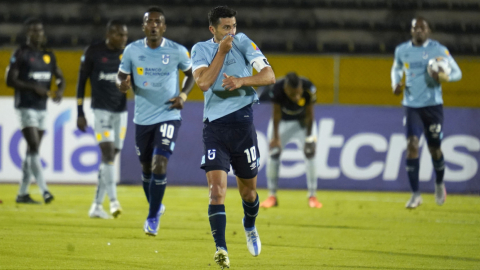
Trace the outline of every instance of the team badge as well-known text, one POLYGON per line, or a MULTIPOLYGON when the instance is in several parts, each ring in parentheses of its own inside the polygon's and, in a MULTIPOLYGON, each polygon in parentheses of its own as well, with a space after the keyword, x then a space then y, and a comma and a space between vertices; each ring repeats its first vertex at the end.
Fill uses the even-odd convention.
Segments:
POLYGON ((162 55, 162 62, 163 64, 167 64, 169 63, 170 55, 164 55, 166 54, 162 55))
POLYGON ((47 64, 49 64, 51 62, 51 58, 48 54, 44 54, 46 55, 43 55, 43 61, 47 64))
POLYGON ((422 55, 423 59, 428 59, 428 54, 425 50, 423 53, 423 57, 422 55))
POLYGON ((142 67, 137 67, 137 74, 143 76, 144 74, 144 68, 142 67))
POLYGON ((297 105, 298 103, 298 105, 303 107, 304 106, 306 102, 305 98, 301 98, 298 102, 297 105))

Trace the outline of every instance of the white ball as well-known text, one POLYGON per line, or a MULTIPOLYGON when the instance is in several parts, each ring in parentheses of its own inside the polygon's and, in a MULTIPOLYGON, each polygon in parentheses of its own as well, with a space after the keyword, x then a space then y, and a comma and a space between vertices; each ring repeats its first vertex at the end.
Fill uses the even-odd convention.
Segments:
POLYGON ((428 71, 430 75, 432 71, 435 72, 443 72, 447 75, 449 75, 451 72, 451 68, 447 59, 443 57, 436 57, 438 58, 433 58, 429 60, 428 65, 428 71))

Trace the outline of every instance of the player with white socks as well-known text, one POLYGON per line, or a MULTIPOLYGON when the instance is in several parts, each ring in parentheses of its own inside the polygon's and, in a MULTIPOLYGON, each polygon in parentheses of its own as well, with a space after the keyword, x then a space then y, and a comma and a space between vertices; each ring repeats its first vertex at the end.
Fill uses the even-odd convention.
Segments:
POLYGON ((268 136, 270 143, 269 147, 270 151, 267 163, 267 181, 269 192, 269 196, 265 201, 261 203, 260 207, 269 208, 278 205, 277 194, 279 173, 281 162, 280 156, 282 151, 289 142, 297 142, 300 148, 304 150, 305 157, 309 206, 313 208, 321 208, 322 204, 316 199, 317 181, 315 163, 315 153, 317 128, 314 119, 314 104, 316 101, 316 88, 308 79, 299 77, 295 72, 289 72, 285 78, 280 79, 273 85, 264 88, 260 98, 261 101, 273 101, 273 115, 268 127, 268 136))

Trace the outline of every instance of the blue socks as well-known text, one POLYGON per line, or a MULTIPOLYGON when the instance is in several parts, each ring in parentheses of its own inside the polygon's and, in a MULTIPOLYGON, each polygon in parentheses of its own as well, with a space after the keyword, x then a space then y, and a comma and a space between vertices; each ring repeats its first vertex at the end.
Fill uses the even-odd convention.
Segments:
POLYGON ((444 182, 443 181, 445 170, 445 164, 443 155, 442 155, 439 160, 434 160, 432 159, 433 166, 435 170, 436 174, 436 184, 440 184, 444 182))
POLYGON ((226 242, 225 238, 226 220, 225 205, 209 205, 208 212, 209 220, 211 228, 212 235, 214 239, 217 249, 220 247, 227 250, 226 242))
POLYGON ((247 228, 251 228, 255 226, 255 221, 258 214, 259 206, 259 198, 258 193, 254 202, 250 203, 243 200, 242 199, 242 203, 244 210, 244 227, 247 228))
POLYGON ((164 195, 167 182, 166 175, 167 174, 153 174, 153 178, 150 182, 149 189, 149 203, 150 205, 148 218, 156 218, 164 195))
POLYGON ((148 203, 150 201, 149 188, 150 183, 151 181, 152 175, 153 174, 149 173, 142 172, 142 179, 144 192, 148 203))
POLYGON ((414 193, 418 192, 419 188, 419 158, 415 158, 417 159, 407 159, 406 162, 406 168, 411 188, 414 193))

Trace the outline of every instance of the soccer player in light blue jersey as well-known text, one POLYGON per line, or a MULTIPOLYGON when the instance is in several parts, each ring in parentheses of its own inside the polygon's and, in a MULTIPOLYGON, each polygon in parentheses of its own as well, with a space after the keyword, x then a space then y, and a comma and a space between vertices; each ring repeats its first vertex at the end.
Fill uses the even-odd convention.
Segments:
POLYGON ((242 33, 236 35, 236 11, 224 6, 220 6, 211 10, 208 15, 210 32, 214 35, 212 39, 197 43, 192 49, 193 73, 196 82, 204 93, 205 100, 204 111, 204 127, 203 131, 204 153, 201 168, 205 170, 209 189, 209 206, 208 213, 212 233, 217 249, 213 259, 223 268, 230 266, 225 238, 226 216, 224 203, 226 194, 227 182, 227 174, 232 165, 236 178, 239 191, 243 201, 244 217, 242 221, 245 229, 248 250, 254 256, 258 256, 261 250, 261 244, 255 224, 255 219, 258 213, 259 205, 259 199, 256 190, 256 183, 260 156, 257 143, 256 130, 253 124, 252 104, 258 102, 258 97, 253 86, 269 85, 275 83, 275 75, 267 60, 255 43, 242 33), (259 72, 252 76, 252 66, 259 72))
POLYGON ((411 188, 413 193, 410 199, 406 204, 406 208, 412 209, 418 207, 422 202, 419 190, 419 139, 424 132, 432 159, 433 165, 436 173, 435 196, 437 205, 443 205, 446 198, 446 191, 443 179, 445 170, 444 157, 440 147, 443 134, 443 104, 441 83, 461 80, 462 75, 460 69, 446 47, 434 40, 428 38, 430 31, 428 23, 425 19, 418 17, 412 20, 411 34, 412 39, 397 46, 395 52, 395 57, 391 72, 392 86, 394 95, 401 95, 403 86, 401 80, 404 72, 407 76, 402 104, 405 108, 407 147, 406 167, 411 188), (451 68, 450 75, 442 71, 436 72, 430 70, 431 76, 427 73, 427 66, 430 59, 442 57, 447 59, 451 68))
POLYGON ((164 12, 158 7, 150 7, 143 17, 143 28, 146 38, 133 42, 125 48, 117 77, 117 86, 123 93, 132 88, 135 95, 134 123, 136 124, 136 150, 142 166, 143 173, 142 177, 145 194, 149 203, 149 213, 144 225, 144 230, 147 235, 156 236, 160 224, 159 220, 166 208, 162 203, 167 181, 166 174, 168 159, 173 152, 181 121, 180 111, 183 107, 187 97, 193 86, 194 81, 191 69, 192 64, 187 50, 184 46, 163 37, 166 27, 164 12), (185 80, 181 92, 179 88, 179 68, 185 73, 185 80))

